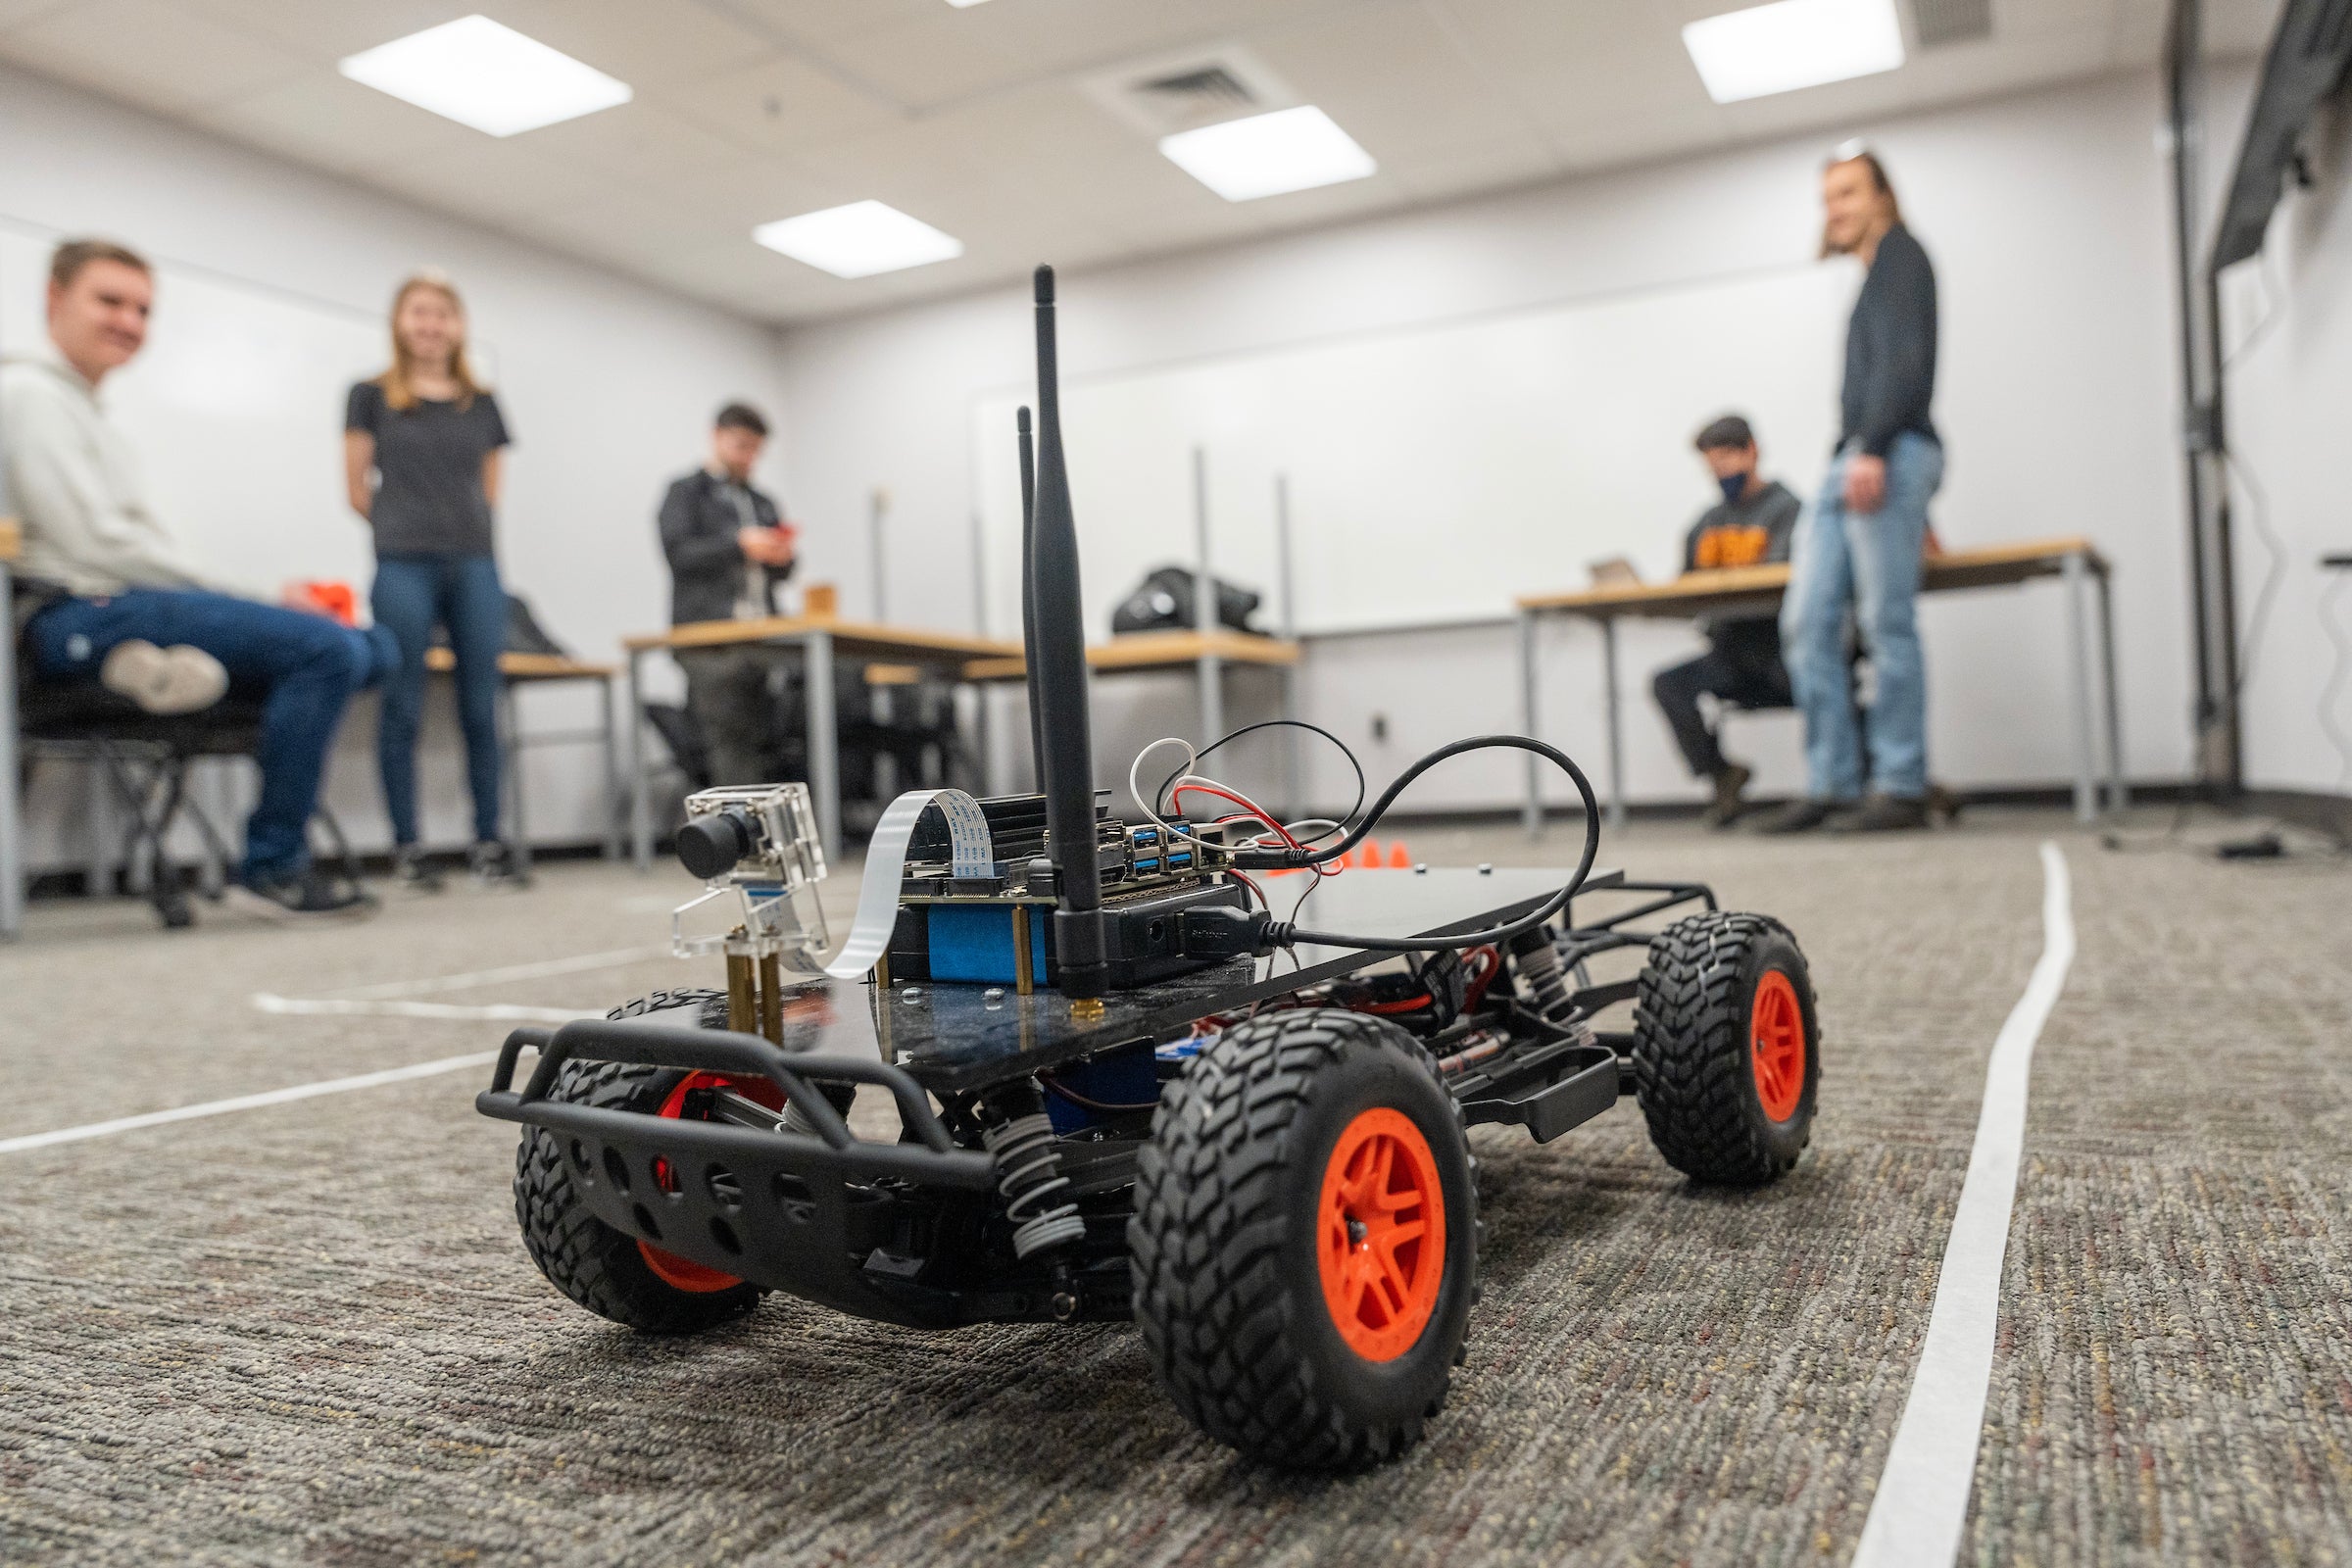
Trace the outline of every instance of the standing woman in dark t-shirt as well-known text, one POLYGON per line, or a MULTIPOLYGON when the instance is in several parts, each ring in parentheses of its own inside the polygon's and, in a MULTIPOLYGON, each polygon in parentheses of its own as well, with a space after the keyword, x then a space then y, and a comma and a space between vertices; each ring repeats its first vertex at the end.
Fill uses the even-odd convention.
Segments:
POLYGON ((463 305, 447 279, 422 273, 400 286, 391 313, 393 364, 383 374, 350 388, 346 424, 346 466, 351 505, 371 526, 378 564, 371 595, 373 614, 399 644, 400 663, 383 690, 378 759, 395 839, 395 877, 422 892, 439 886, 419 854, 415 757, 425 685, 425 659, 436 624, 448 628, 475 819, 470 868, 485 883, 512 881, 514 863, 500 836, 499 660, 509 612, 493 552, 493 514, 500 493, 501 456, 510 439, 497 399, 476 381, 466 361, 463 305))

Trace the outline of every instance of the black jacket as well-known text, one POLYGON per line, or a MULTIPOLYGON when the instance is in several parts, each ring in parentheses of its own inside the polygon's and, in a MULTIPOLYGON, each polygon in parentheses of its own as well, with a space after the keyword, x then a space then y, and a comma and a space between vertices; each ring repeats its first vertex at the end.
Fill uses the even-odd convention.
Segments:
POLYGON ((1937 440, 1930 415, 1937 358, 1937 292, 1934 270, 1925 251, 1905 227, 1897 223, 1882 238, 1849 320, 1841 397, 1841 445, 1856 440, 1865 453, 1884 458, 1897 435, 1908 431, 1937 440))
MULTIPOLYGON (((659 532, 673 578, 672 624, 732 619, 749 565, 736 539, 744 520, 720 480, 705 468, 673 481, 659 513, 659 532)), ((749 489, 756 526, 775 527, 780 514, 772 499, 756 488, 749 489)), ((760 598, 772 608, 774 587, 791 576, 792 564, 765 568, 760 598)))

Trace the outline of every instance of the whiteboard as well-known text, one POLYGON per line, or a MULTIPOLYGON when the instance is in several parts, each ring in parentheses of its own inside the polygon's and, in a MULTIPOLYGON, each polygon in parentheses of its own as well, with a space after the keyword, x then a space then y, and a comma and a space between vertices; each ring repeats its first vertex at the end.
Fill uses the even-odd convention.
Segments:
MULTIPOLYGON (((1083 562, 1089 636, 1107 635, 1110 611, 1152 566, 1196 560, 1192 451, 1205 453, 1212 561, 1219 575, 1266 593, 1262 625, 1277 626, 1274 475, 1288 476, 1298 629, 1326 632, 1507 614, 1515 594, 1583 586, 1591 562, 1623 554, 1650 579, 1674 574, 1687 525, 1717 495, 1690 441, 1709 418, 1736 410, 1755 421, 1769 470, 1808 495, 1834 444, 1842 326, 1859 275, 1850 268, 1809 266, 1432 326, 1069 381, 1063 388, 1063 425, 1083 562)), ((974 405, 976 509, 983 523, 992 623, 1017 623, 1020 512, 1013 410, 1034 395, 1022 386, 981 396, 974 405)))
MULTIPOLYGON (((364 591, 373 572, 368 531, 344 502, 341 438, 346 393, 351 382, 381 370, 387 353, 383 322, 345 309, 163 263, 157 267, 156 309, 147 344, 137 359, 106 380, 101 399, 136 454, 153 506, 197 563, 221 579, 272 600, 288 580, 316 578, 348 580, 364 591)), ((45 342, 45 282, 52 238, 0 228, 0 353, 22 354, 45 342)))

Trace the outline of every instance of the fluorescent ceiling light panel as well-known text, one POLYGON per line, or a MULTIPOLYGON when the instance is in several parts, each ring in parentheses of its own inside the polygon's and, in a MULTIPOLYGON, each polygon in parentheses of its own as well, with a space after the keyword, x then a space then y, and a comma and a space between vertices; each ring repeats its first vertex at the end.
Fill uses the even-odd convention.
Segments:
POLYGON ((341 60, 338 70, 344 76, 497 137, 506 137, 630 102, 631 86, 481 15, 470 15, 341 60))
POLYGON ((760 225, 752 234, 759 244, 844 278, 857 278, 953 259, 964 253, 961 241, 880 201, 866 200, 760 225))
POLYGON ((983 3, 983 0, 947 0, 950 5, 959 9, 973 6, 983 3))
POLYGON ((1319 108, 1302 106, 1171 134, 1157 143, 1162 154, 1228 201, 1240 202, 1362 178, 1376 172, 1377 162, 1319 108))
POLYGON ((1690 23, 1682 29, 1686 47, 1712 100, 1731 103, 1895 70, 1905 62, 1905 51, 1893 0, 1779 0, 1773 3, 1690 23))

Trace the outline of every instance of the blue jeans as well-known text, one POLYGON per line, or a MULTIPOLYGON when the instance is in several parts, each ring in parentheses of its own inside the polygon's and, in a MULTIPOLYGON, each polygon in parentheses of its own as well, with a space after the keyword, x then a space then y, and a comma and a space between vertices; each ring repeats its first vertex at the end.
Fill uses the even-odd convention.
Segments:
POLYGON ((1793 543, 1791 580, 1780 613, 1784 655, 1797 707, 1803 714, 1809 796, 1818 801, 1850 801, 1864 791, 1862 748, 1844 644, 1845 614, 1851 604, 1877 687, 1868 728, 1869 782, 1877 792, 1903 799, 1922 799, 1927 789, 1925 664, 1915 614, 1930 500, 1941 484, 1942 447, 1927 437, 1907 432, 1896 437, 1886 459, 1886 495, 1878 512, 1850 512, 1843 500, 1847 454, 1834 458, 1819 493, 1799 520, 1793 543))
POLYGON ((379 560, 370 603, 377 625, 389 629, 399 648, 399 661, 384 689, 378 732, 379 762, 386 805, 398 846, 415 845, 418 837, 415 760, 426 681, 425 658, 436 624, 447 626, 456 662, 456 681, 477 842, 499 838, 501 760, 497 709, 501 688, 499 657, 504 648, 508 618, 507 599, 492 556, 390 556, 379 560))
POLYGON ((242 875, 247 882, 275 880, 301 871, 309 862, 306 829, 319 791, 327 753, 349 698, 374 675, 368 638, 321 616, 202 591, 134 589, 105 599, 60 599, 32 617, 25 630, 33 667, 43 678, 60 681, 94 680, 106 654, 126 640, 198 647, 218 660, 229 674, 232 693, 262 700, 262 727, 257 759, 261 774, 261 798, 247 824, 242 875))

